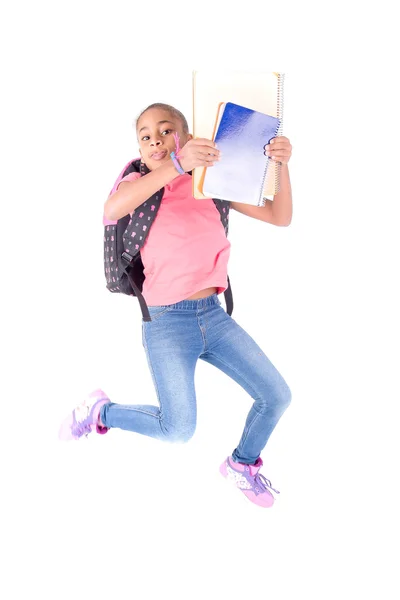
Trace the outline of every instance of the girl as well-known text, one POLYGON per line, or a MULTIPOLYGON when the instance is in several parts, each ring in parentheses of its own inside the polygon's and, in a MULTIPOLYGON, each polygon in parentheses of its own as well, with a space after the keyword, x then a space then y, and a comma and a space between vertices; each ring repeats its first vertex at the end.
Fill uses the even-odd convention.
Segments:
MULTIPOLYGON (((166 104, 153 104, 141 113, 136 124, 141 160, 149 169, 148 174, 131 173, 122 179, 116 191, 105 202, 105 217, 114 221, 134 211, 160 189, 165 188, 162 203, 141 253, 145 276, 143 295, 149 307, 151 321, 143 323, 143 340, 160 407, 144 404, 129 406, 114 404, 100 389, 94 392, 65 419, 60 430, 60 439, 77 439, 93 431, 102 434, 113 428, 120 428, 170 442, 186 442, 193 436, 196 425, 195 367, 199 358, 219 368, 245 389, 254 400, 238 445, 220 467, 221 474, 233 481, 249 500, 262 507, 271 507, 274 501, 271 484, 259 471, 263 463, 260 455, 277 423, 290 402, 291 394, 286 382, 255 342, 222 308, 218 296, 227 289, 227 268, 230 246, 213 200, 197 200, 193 198, 190 171, 196 167, 211 167, 222 158, 214 142, 204 139, 193 139, 189 133, 187 121, 180 111, 166 104), (170 158, 176 147, 176 134, 182 143, 178 163, 170 158)), ((245 215, 279 226, 290 225, 292 213, 291 188, 287 164, 291 156, 292 146, 286 137, 277 137, 264 147, 265 154, 282 163, 281 190, 263 208, 232 202, 231 207, 245 215)))

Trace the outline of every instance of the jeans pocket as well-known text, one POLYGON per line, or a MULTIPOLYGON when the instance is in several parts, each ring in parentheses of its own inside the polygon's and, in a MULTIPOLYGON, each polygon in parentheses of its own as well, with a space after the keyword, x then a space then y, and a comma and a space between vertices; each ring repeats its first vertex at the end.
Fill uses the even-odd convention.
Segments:
POLYGON ((171 311, 172 310, 172 306, 154 306, 152 307, 148 307, 150 316, 151 318, 151 322, 157 321, 160 318, 165 314, 171 311))

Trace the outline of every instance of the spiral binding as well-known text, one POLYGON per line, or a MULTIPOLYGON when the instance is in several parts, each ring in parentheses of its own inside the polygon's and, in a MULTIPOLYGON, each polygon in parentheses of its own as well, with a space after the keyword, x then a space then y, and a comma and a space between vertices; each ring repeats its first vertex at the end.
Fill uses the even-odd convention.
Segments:
MULTIPOLYGON (((275 137, 282 135, 283 128, 283 124, 284 96, 284 87, 285 73, 277 73, 278 82, 277 99, 277 118, 281 121, 275 133, 275 137)), ((275 176, 275 187, 276 193, 279 191, 280 187, 281 167, 281 163, 276 163, 275 176)), ((267 175, 268 170, 271 159, 268 157, 265 170, 263 181, 263 186, 260 194, 261 198, 260 202, 260 206, 265 206, 267 198, 262 197, 263 193, 265 179, 267 175)))
MULTIPOLYGON (((285 73, 278 73, 278 89, 277 112, 277 116, 280 120, 280 125, 278 129, 277 136, 282 136, 283 126, 283 121, 284 99, 284 87, 285 73)), ((281 163, 279 163, 277 168, 275 172, 275 189, 277 193, 280 189, 281 167, 281 163)))

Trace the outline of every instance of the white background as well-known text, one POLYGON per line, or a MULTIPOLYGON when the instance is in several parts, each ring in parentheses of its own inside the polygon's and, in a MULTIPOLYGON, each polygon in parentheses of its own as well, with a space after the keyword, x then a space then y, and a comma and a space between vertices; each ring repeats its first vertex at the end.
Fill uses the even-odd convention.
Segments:
POLYGON ((306 3, 227 3, 47 2, 16 3, 1 12, 2 88, 1 98, 2 332, 1 452, 2 456, 2 597, 11 600, 32 597, 46 599, 83 598, 154 599, 240 598, 309 599, 399 598, 398 500, 399 307, 398 160, 397 29, 390 2, 306 3), (230 236, 233 245, 230 270, 235 300, 235 317, 257 340, 291 386, 293 401, 264 451, 264 473, 281 492, 272 511, 258 508, 218 475, 219 464, 238 442, 251 401, 239 387, 208 365, 200 364, 197 373, 199 417, 196 436, 187 446, 173 446, 121 431, 65 445, 56 440, 60 421, 86 393, 100 386, 117 402, 156 402, 141 343, 139 307, 133 299, 110 294, 105 287, 102 259, 102 210, 105 199, 123 165, 138 154, 132 121, 149 102, 173 103, 191 119, 191 71, 198 68, 258 69, 286 72, 284 133, 294 144, 290 170, 295 208, 290 228, 274 227, 232 214, 230 236))

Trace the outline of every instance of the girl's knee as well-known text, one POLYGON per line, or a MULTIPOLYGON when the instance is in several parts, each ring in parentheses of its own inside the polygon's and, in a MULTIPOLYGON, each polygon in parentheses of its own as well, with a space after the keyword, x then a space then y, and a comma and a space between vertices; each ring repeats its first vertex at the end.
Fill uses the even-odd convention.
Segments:
POLYGON ((279 399, 280 397, 279 403, 282 407, 286 409, 290 404, 292 399, 292 396, 290 388, 284 380, 282 380, 282 385, 281 383, 279 394, 279 399))
POLYGON ((282 379, 271 388, 270 385, 257 402, 259 411, 269 413, 272 408, 282 413, 287 409, 291 402, 292 396, 290 388, 285 381, 282 379))
POLYGON ((163 432, 166 440, 172 443, 176 443, 181 444, 189 442, 192 438, 195 432, 195 425, 181 424, 177 425, 167 425, 163 424, 163 432))

